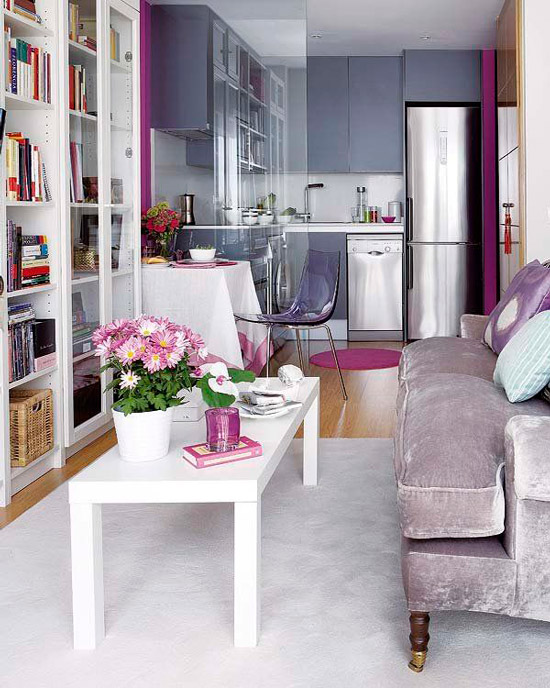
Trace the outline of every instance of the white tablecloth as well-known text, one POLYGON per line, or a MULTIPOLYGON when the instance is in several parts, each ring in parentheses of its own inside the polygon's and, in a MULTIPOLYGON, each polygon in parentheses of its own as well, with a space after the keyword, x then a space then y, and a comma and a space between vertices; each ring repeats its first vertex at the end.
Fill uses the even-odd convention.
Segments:
POLYGON ((261 309, 255 290, 249 263, 244 261, 232 266, 203 269, 167 268, 161 269, 143 267, 142 273, 143 309, 145 314, 168 318, 179 324, 185 324, 203 337, 210 354, 209 361, 222 360, 233 367, 246 368, 259 373, 266 362, 266 327, 252 324, 241 321, 235 324, 234 313, 260 313, 261 309))

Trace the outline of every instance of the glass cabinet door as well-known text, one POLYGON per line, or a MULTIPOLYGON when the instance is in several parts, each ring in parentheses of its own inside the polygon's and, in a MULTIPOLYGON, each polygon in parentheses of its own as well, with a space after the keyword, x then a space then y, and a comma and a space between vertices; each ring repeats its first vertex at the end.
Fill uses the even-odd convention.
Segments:
POLYGON ((109 124, 108 139, 109 163, 107 197, 106 202, 111 211, 105 214, 109 221, 111 286, 113 319, 134 317, 136 310, 136 291, 135 276, 137 245, 136 237, 139 219, 136 201, 136 191, 139 185, 136 176, 136 133, 135 129, 136 95, 135 81, 137 77, 135 39, 137 28, 137 15, 123 5, 112 3, 109 7, 109 97, 109 124))
POLYGON ((225 184, 225 133, 226 120, 225 116, 226 108, 226 80, 218 74, 215 74, 214 79, 214 206, 216 221, 217 224, 224 224, 224 209, 226 205, 225 195, 226 191, 225 184))
POLYGON ((97 14, 95 2, 81 0, 69 4, 69 17, 65 37, 68 42, 66 73, 66 92, 68 99, 68 123, 67 160, 70 231, 68 239, 70 246, 71 312, 72 345, 68 352, 72 365, 72 382, 73 392, 72 425, 75 429, 103 412, 102 385, 99 360, 93 356, 92 334, 102 319, 101 279, 104 267, 102 263, 102 226, 100 209, 99 130, 100 125, 97 41, 97 14))

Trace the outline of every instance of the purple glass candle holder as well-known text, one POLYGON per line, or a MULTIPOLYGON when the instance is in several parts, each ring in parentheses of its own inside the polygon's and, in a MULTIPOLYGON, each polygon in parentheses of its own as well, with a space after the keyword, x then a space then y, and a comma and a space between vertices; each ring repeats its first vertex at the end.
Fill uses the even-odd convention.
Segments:
POLYGON ((240 417, 238 408, 232 407, 224 407, 222 408, 211 408, 206 410, 207 445, 209 450, 215 452, 222 452, 231 451, 237 448, 240 438, 240 417))

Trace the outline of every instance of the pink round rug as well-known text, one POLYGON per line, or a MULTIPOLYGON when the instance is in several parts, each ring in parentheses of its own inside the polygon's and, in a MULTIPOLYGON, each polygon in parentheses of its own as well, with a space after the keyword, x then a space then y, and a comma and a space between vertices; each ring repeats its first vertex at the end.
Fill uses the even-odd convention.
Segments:
MULTIPOLYGON (((396 367, 399 363, 401 355, 400 351, 388 349, 362 348, 351 348, 349 349, 338 349, 337 354, 340 367, 345 370, 363 370, 382 369, 396 367)), ((315 365, 326 368, 336 369, 336 367, 331 350, 311 355, 310 362, 315 365)))

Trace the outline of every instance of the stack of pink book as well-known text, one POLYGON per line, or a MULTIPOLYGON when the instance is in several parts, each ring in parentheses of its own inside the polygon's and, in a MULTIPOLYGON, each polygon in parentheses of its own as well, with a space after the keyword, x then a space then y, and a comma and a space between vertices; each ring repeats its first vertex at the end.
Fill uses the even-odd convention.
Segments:
POLYGON ((241 436, 237 449, 225 452, 213 452, 209 450, 206 442, 188 446, 183 448, 183 458, 196 468, 199 469, 222 464, 239 461, 250 458, 257 457, 262 455, 262 448, 261 444, 245 436, 241 436))

